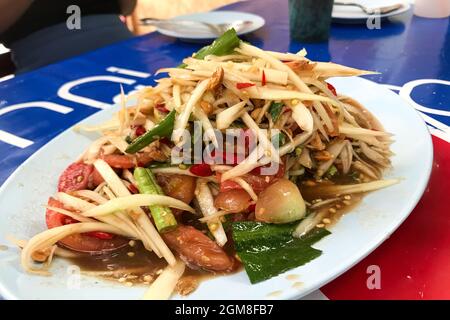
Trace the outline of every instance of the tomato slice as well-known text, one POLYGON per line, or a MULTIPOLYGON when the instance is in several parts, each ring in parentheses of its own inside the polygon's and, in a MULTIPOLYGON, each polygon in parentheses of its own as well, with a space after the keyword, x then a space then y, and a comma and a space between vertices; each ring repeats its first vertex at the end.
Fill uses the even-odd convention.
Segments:
MULTIPOLYGON (((66 237, 59 241, 61 245, 75 251, 90 253, 101 253, 107 251, 111 251, 127 245, 129 240, 120 236, 113 235, 103 232, 92 232, 88 234, 74 234, 66 237), (104 238, 96 237, 99 233, 104 238)), ((46 214, 46 224, 49 229, 71 223, 77 223, 79 222, 63 214, 47 209, 46 214)), ((64 208, 63 204, 54 198, 50 197, 48 201, 48 207, 64 208)))
MULTIPOLYGON (((284 165, 279 163, 279 168, 276 175, 262 175, 249 173, 241 177, 243 179, 251 186, 256 193, 260 192, 267 188, 274 180, 283 176, 284 174, 284 165)), ((237 189, 242 189, 242 187, 237 183, 231 180, 226 180, 220 183, 220 192, 224 192, 237 189)), ((221 181, 221 174, 217 172, 217 177, 218 181, 221 181)), ((261 171, 256 170, 252 173, 257 173, 261 171)))
POLYGON ((94 167, 92 165, 81 163, 73 163, 67 167, 61 175, 59 179, 58 186, 58 191, 63 192, 77 191, 78 190, 87 189, 90 183, 90 176, 93 171, 94 167))
POLYGON ((99 185, 104 182, 104 180, 102 176, 100 174, 96 168, 94 168, 90 177, 90 178, 92 181, 93 187, 97 187, 99 185))

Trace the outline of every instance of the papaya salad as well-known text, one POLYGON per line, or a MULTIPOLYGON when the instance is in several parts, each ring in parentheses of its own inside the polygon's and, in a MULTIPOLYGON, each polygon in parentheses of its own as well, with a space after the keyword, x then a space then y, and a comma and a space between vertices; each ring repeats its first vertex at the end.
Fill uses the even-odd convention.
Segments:
POLYGON ((184 295, 196 290, 201 278, 210 275, 224 275, 244 269, 252 285, 302 265, 318 257, 322 253, 312 245, 330 233, 328 228, 367 192, 387 187, 399 181, 382 179, 383 170, 390 167, 392 137, 372 114, 352 98, 341 94, 328 82, 327 78, 365 75, 371 72, 325 62, 315 62, 307 59, 305 49, 295 54, 263 50, 239 39, 232 28, 212 43, 184 60, 180 66, 158 70, 156 84, 122 97, 121 107, 108 122, 97 125, 78 125, 76 131, 98 133, 98 138, 60 175, 56 193, 49 197, 45 217, 48 229, 27 240, 20 240, 22 266, 27 272, 49 276, 51 263, 55 257, 67 258, 94 273, 130 286, 138 282, 149 285, 144 299, 168 299, 174 292, 184 295))

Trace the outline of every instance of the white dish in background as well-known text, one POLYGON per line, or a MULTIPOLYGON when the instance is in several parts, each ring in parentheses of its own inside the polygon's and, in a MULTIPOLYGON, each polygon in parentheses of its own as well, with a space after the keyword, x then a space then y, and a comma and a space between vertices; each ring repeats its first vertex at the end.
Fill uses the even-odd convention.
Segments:
MULTIPOLYGON (((265 20, 260 16, 253 14, 236 11, 209 11, 211 12, 198 13, 178 16, 171 19, 172 20, 195 21, 204 22, 213 24, 230 23, 237 21, 251 21, 253 24, 236 33, 239 35, 243 35, 254 31, 260 28, 265 24, 265 20)), ((157 31, 167 36, 183 39, 195 40, 208 39, 214 39, 219 36, 206 28, 196 28, 195 34, 188 26, 182 26, 177 31, 156 26, 157 31)))
POLYGON ((383 0, 379 1, 367 0, 352 0, 351 2, 359 3, 365 6, 370 9, 376 8, 382 6, 386 6, 393 5, 401 3, 403 6, 397 10, 384 14, 379 14, 369 15, 365 13, 362 9, 355 6, 349 6, 335 5, 333 6, 332 17, 333 22, 344 23, 357 23, 366 22, 368 18, 373 19, 378 18, 382 19, 395 16, 406 12, 410 9, 411 5, 408 1, 402 0, 383 0))
MULTIPOLYGON (((395 154, 392 159, 392 168, 384 174, 386 178, 402 178, 399 184, 371 193, 364 198, 361 204, 345 216, 329 230, 333 233, 312 246, 324 251, 320 257, 307 264, 255 285, 251 285, 245 272, 213 278, 202 283, 187 299, 294 299, 299 298, 321 287, 356 264, 389 237, 411 212, 423 194, 430 175, 433 154, 431 138, 426 126, 415 110, 389 89, 362 78, 335 78, 330 81, 342 93, 353 97, 367 107, 381 122, 387 131, 396 135, 392 150, 395 154), (302 286, 294 286, 285 276, 296 274, 302 286), (279 295, 269 295, 276 291, 280 291, 279 295)), ((69 129, 54 139, 31 157, 14 173, 0 189, 0 245, 7 245, 6 235, 11 234, 19 238, 26 239, 46 229, 44 205, 50 195, 54 194, 59 174, 88 146, 92 138, 80 135, 69 129)), ((129 287, 113 282, 82 275, 79 288, 76 284, 79 276, 71 274, 76 268, 68 268, 69 262, 57 258, 51 269, 53 276, 43 277, 24 273, 19 262, 19 250, 10 245, 7 251, 0 251, 0 295, 8 299, 139 299, 147 289, 143 286, 129 287)), ((85 119, 84 123, 95 124, 109 119, 114 109, 107 109, 85 119)))

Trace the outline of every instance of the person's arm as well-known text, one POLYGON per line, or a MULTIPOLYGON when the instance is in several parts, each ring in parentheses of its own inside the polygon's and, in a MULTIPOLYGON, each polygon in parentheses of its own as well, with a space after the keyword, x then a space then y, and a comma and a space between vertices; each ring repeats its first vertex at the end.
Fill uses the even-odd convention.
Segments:
POLYGON ((0 33, 2 33, 15 23, 20 17, 29 7, 34 0, 0 0, 0 33))
POLYGON ((121 14, 125 16, 130 15, 133 11, 136 5, 137 0, 119 0, 119 2, 121 10, 121 14))

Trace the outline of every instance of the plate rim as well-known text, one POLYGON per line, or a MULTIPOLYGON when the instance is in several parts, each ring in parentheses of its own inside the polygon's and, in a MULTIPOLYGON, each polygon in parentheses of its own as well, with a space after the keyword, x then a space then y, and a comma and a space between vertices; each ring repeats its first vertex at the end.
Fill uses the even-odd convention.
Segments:
MULTIPOLYGON (((403 209, 409 213, 403 215, 400 219, 396 220, 389 224, 389 228, 385 229, 375 236, 370 243, 359 250, 354 252, 345 260, 350 262, 341 263, 340 269, 333 269, 320 278, 323 279, 308 290, 303 291, 298 294, 282 294, 279 299, 288 300, 294 300, 305 296, 319 289, 326 284, 332 281, 341 275, 361 261, 376 249, 396 231, 410 215, 422 197, 430 180, 434 155, 434 148, 431 135, 425 122, 412 106, 411 110, 426 133, 426 143, 428 146, 428 152, 424 153, 427 156, 428 164, 424 171, 426 178, 422 180, 422 184, 416 190, 413 201, 410 201, 406 209, 403 209)), ((23 168, 45 151, 45 147, 52 142, 81 122, 86 121, 104 111, 99 110, 78 122, 55 136, 42 146, 27 159, 16 168, 0 187, 0 199, 2 199, 3 194, 9 187, 23 168)), ((386 93, 403 101, 405 105, 410 105, 396 94, 381 84, 371 80, 360 77, 352 77, 379 87, 387 92, 386 93)), ((4 299, 13 300, 18 300, 23 299, 11 292, 0 280, 0 294, 4 299)), ((333 78, 329 81, 333 84, 333 78)))
MULTIPOLYGON (((353 21, 366 20, 369 18, 379 18, 381 19, 396 16, 404 13, 410 10, 412 6, 408 1, 398 1, 402 3, 404 7, 391 12, 385 14, 375 15, 369 15, 361 11, 361 15, 356 17, 335 16, 332 11, 332 19, 338 21, 353 21)), ((333 9, 336 5, 333 5, 333 9)))
MULTIPOLYGON (((242 35, 253 32, 258 30, 264 26, 266 22, 264 18, 258 14, 241 11, 225 10, 215 10, 211 11, 197 13, 193 13, 182 15, 172 18, 174 20, 181 20, 186 18, 186 17, 216 14, 216 13, 235 14, 243 14, 254 17, 254 20, 259 21, 260 25, 256 27, 249 28, 247 31, 243 31, 237 32, 238 35, 242 35)), ((176 31, 172 31, 163 29, 156 27, 157 32, 166 36, 178 39, 195 40, 207 40, 216 39, 218 36, 212 35, 211 37, 207 36, 198 36, 192 35, 188 37, 181 37, 176 31)))

